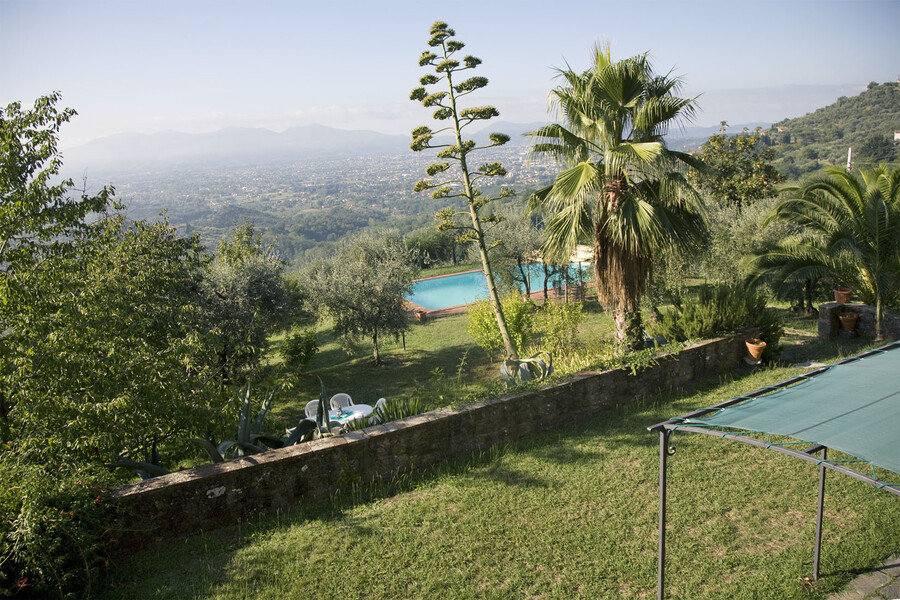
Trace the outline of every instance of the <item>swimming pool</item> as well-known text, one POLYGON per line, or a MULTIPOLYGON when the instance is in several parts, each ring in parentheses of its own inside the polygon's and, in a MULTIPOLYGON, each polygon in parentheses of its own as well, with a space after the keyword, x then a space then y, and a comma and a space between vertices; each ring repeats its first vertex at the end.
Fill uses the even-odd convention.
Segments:
MULTIPOLYGON (((406 299, 428 310, 436 310, 471 303, 488 297, 488 290, 486 277, 480 269, 456 274, 423 279, 414 282, 412 292, 406 299)), ((535 291, 543 288, 543 271, 540 263, 530 263, 529 270, 531 285, 531 290, 535 291)), ((573 280, 578 282, 578 275, 579 263, 572 263, 570 267, 570 273, 573 280)), ((585 280, 588 275, 585 263, 581 263, 585 280)), ((559 285, 563 282, 551 280, 547 285, 554 286, 559 285)), ((520 288, 524 291, 524 285, 520 283, 520 288)))

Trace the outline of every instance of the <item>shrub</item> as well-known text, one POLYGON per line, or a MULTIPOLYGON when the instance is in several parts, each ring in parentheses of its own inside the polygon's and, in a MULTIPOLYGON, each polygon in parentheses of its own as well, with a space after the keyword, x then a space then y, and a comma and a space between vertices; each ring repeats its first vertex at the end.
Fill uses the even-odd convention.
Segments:
POLYGON ((577 336, 579 327, 584 320, 583 303, 555 303, 548 300, 538 314, 536 329, 542 333, 542 344, 555 355, 566 354, 576 350, 578 346, 577 336))
POLYGON ((770 360, 779 349, 779 341, 783 333, 783 324, 776 312, 766 307, 768 296, 760 289, 737 284, 720 284, 713 286, 704 286, 697 294, 684 296, 678 300, 675 307, 664 311, 655 328, 655 332, 668 340, 686 341, 690 339, 701 339, 730 334, 748 327, 759 327, 760 338, 768 343, 763 357, 770 360))
POLYGON ((286 366, 295 370, 298 374, 302 372, 319 350, 317 335, 314 329, 305 329, 293 328, 287 337, 281 349, 281 354, 286 366))
POLYGON ((106 560, 106 548, 109 541, 109 514, 106 509, 106 490, 111 481, 110 473, 99 467, 74 467, 64 464, 48 467, 25 460, 5 449, 0 459, 0 595, 42 598, 90 598, 106 560))
MULTIPOLYGON (((469 306, 468 315, 468 331, 478 345, 486 351, 492 360, 494 350, 503 347, 500 331, 491 305, 489 300, 483 299, 469 306)), ((522 349, 526 347, 533 334, 533 317, 531 304, 522 299, 519 294, 508 294, 501 299, 501 304, 509 333, 516 347, 522 349)))

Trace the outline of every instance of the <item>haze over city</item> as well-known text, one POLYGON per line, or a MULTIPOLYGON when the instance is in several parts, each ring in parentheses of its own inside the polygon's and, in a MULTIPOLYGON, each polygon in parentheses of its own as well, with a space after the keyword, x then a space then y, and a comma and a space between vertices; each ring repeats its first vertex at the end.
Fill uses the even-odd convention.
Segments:
POLYGON ((215 2, 209 0, 102 2, 96 1, 0 0, 0 105, 19 100, 29 105, 36 97, 58 89, 64 95, 61 105, 75 108, 79 114, 61 133, 64 149, 103 136, 125 132, 153 133, 163 131, 206 132, 234 126, 262 127, 277 131, 308 124, 400 134, 430 120, 430 113, 407 97, 423 73, 416 60, 427 45, 428 29, 435 20, 446 20, 470 53, 484 60, 478 72, 491 80, 476 102, 496 105, 504 121, 523 123, 547 121, 546 98, 554 83, 554 67, 586 68, 593 44, 609 42, 615 59, 648 51, 657 71, 673 71, 684 78, 683 95, 699 96, 700 111, 693 125, 769 122, 802 115, 846 95, 857 95, 871 81, 883 82, 898 78, 900 4, 897 0, 716 2, 616 2, 575 0, 564 5, 542 2, 457 2, 442 6, 405 0, 386 3, 257 1, 215 2))

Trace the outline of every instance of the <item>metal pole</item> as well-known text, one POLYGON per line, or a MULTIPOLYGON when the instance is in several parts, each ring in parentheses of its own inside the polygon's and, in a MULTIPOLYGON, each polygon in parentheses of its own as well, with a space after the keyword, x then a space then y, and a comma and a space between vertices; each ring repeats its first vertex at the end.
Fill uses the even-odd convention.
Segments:
POLYGON ((658 552, 658 587, 657 600, 663 600, 664 596, 665 545, 666 521, 666 474, 668 450, 667 443, 669 435, 669 431, 665 429, 660 430, 659 502, 659 529, 658 552))
MULTIPOLYGON (((819 472, 818 505, 817 514, 813 570, 813 579, 817 580, 819 576, 820 557, 824 504, 825 484, 826 470, 824 465, 820 465, 819 472)), ((827 459, 827 448, 822 448, 822 460, 827 459)))

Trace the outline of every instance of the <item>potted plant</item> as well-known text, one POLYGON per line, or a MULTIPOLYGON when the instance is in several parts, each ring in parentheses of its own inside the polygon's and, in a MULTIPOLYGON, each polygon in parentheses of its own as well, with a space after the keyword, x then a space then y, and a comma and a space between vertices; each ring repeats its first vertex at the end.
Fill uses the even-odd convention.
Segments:
POLYGON ((839 286, 833 289, 834 297, 836 303, 846 304, 850 302, 852 292, 849 287, 839 286))
POLYGON ((750 359, 755 362, 759 362, 767 345, 766 342, 758 338, 752 338, 745 340, 750 359))
POLYGON ((857 325, 859 315, 857 312, 844 310, 838 316, 843 331, 854 331, 857 325))

